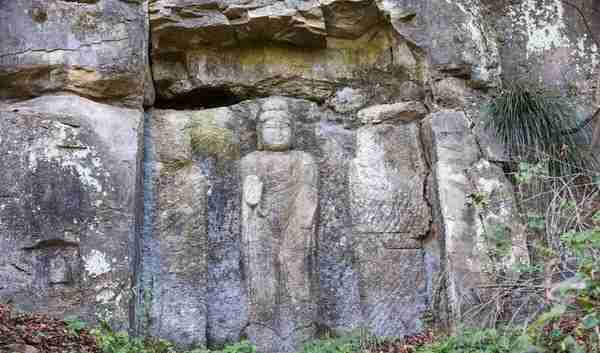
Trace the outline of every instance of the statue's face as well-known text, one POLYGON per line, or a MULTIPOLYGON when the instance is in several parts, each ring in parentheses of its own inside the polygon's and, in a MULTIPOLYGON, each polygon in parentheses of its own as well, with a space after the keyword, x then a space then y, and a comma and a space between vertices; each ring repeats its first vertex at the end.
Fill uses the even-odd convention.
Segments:
POLYGON ((281 151, 290 150, 292 143, 292 129, 290 120, 285 112, 277 111, 264 113, 267 115, 262 124, 262 146, 264 150, 277 151, 281 151))

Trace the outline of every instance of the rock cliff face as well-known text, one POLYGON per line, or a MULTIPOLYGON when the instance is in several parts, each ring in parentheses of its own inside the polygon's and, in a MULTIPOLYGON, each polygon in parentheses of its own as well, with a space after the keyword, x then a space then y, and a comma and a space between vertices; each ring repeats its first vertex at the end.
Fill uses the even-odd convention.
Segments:
POLYGON ((583 115, 598 108, 600 49, 587 28, 600 38, 600 1, 580 0, 586 22, 575 8, 560 0, 489 1, 485 0, 327 0, 311 1, 239 0, 0 0, 0 166, 0 300, 15 303, 19 308, 59 315, 76 314, 90 321, 102 320, 137 334, 163 337, 183 346, 216 346, 248 337, 265 353, 294 351, 323 332, 343 333, 362 328, 377 336, 401 336, 421 332, 429 319, 450 326, 466 320, 463 311, 486 295, 476 287, 489 279, 486 268, 529 261, 522 233, 509 231, 511 254, 490 264, 484 227, 499 225, 518 230, 512 186, 503 173, 504 149, 481 125, 480 109, 503 83, 523 78, 542 81, 575 96, 583 115), (488 194, 496 208, 480 210, 468 202, 474 193, 488 194))
POLYGON ((4 300, 11 300, 28 310, 43 310, 53 314, 76 313, 90 320, 108 315, 116 326, 127 327, 132 265, 129 248, 135 238, 135 208, 139 139, 142 127, 142 113, 138 110, 113 107, 71 95, 49 95, 13 104, 3 104, 1 108, 2 152, 1 162, 4 167, 0 206, 2 258, 0 294, 4 300))

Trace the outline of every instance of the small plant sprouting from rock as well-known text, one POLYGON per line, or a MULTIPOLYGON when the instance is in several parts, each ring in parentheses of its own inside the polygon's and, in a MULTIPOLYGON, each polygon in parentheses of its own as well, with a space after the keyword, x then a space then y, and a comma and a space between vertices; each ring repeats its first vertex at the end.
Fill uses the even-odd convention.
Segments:
POLYGON ((102 321, 99 328, 92 330, 92 333, 96 339, 96 343, 103 353, 169 353, 174 352, 173 344, 165 340, 152 338, 148 339, 144 339, 136 337, 131 337, 125 332, 115 332, 106 321, 102 321))
POLYGON ((489 199, 489 195, 483 192, 478 191, 472 193, 467 196, 467 205, 476 207, 478 209, 486 209, 489 205, 490 200, 489 199))
POLYGON ((67 316, 64 320, 66 324, 69 334, 74 336, 78 336, 81 331, 86 328, 86 324, 83 320, 76 316, 67 316))

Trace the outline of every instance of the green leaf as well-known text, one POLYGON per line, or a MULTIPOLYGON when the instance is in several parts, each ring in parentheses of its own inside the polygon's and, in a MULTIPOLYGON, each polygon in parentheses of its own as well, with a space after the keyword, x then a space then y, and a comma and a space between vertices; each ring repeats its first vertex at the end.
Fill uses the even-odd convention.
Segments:
POLYGON ((545 219, 543 216, 533 213, 528 213, 527 216, 527 225, 529 229, 536 231, 544 231, 545 229, 545 219))
POLYGON ((543 314, 539 317, 538 322, 543 324, 553 320, 559 318, 566 312, 567 308, 566 306, 561 304, 562 305, 557 305, 553 307, 550 311, 543 314))
POLYGON ((600 319, 596 313, 593 313, 586 316, 582 319, 582 324, 587 330, 592 329, 600 325, 600 319))
POLYGON ((575 340, 571 335, 568 335, 561 343, 561 349, 566 352, 579 353, 586 353, 583 349, 575 340))
MULTIPOLYGON (((599 211, 597 212, 596 212, 592 218, 592 219, 595 223, 600 224, 600 211, 599 211)), ((598 178, 597 184, 600 186, 600 177, 595 177, 598 178)))

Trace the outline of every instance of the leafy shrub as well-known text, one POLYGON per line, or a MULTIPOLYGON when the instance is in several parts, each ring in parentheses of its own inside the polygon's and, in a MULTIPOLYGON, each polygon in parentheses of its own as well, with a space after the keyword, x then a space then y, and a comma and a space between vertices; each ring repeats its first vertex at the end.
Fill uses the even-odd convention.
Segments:
POLYGON ((74 336, 78 336, 81 331, 86 328, 86 323, 78 317, 76 316, 68 316, 64 318, 65 323, 66 323, 69 334, 74 336))
POLYGON ((244 341, 225 346, 222 350, 193 350, 188 353, 257 353, 256 348, 248 341, 244 341))
POLYGON ((99 328, 92 330, 92 333, 96 339, 98 345, 103 353, 168 353, 173 352, 173 348, 172 344, 164 340, 158 339, 152 339, 144 340, 140 338, 132 338, 125 332, 114 332, 110 326, 105 322, 102 322, 99 328))
POLYGON ((541 315, 529 328, 530 335, 537 346, 542 347, 547 351, 554 352, 600 352, 600 210, 592 218, 593 228, 579 231, 569 231, 561 236, 561 241, 576 265, 575 276, 559 284, 551 298, 555 303, 550 310, 541 315))
POLYGON ((526 339, 515 332, 508 331, 502 332, 494 329, 480 330, 469 330, 467 329, 456 335, 448 337, 437 342, 420 348, 416 351, 419 353, 508 353, 521 352, 526 344, 526 339))
POLYGON ((359 337, 355 335, 349 335, 349 336, 337 338, 328 338, 315 341, 310 343, 305 346, 301 353, 355 353, 361 351, 361 346, 359 337))
MULTIPOLYGON (((552 160, 542 152, 525 155, 526 162, 519 159, 511 179, 515 184, 517 207, 522 224, 514 228, 527 237, 530 262, 516 264, 514 275, 507 276, 497 270, 492 272, 495 282, 490 283, 487 294, 496 299, 482 303, 499 313, 487 330, 467 330, 421 349, 420 353, 478 353, 482 352, 549 353, 600 353, 600 189, 592 177, 577 166, 552 170, 552 160), (505 308, 508 315, 502 315, 505 308)), ((502 225, 486 224, 484 235, 487 241, 494 245, 491 256, 512 250, 504 241, 502 225)), ((487 203, 485 195, 471 194, 469 201, 473 206, 485 208, 487 203)))

